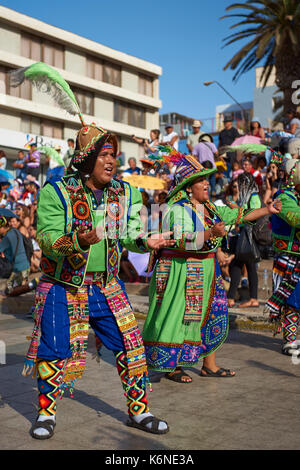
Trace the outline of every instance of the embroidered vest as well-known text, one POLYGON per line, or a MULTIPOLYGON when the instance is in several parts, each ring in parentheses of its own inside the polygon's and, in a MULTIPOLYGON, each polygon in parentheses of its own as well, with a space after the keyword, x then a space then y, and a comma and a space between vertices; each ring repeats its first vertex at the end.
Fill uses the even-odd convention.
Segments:
MULTIPOLYGON (((83 251, 77 243, 76 232, 81 229, 92 229, 92 209, 78 173, 63 177, 60 181, 51 182, 65 209, 65 234, 54 242, 53 246, 44 243, 48 233, 40 234, 43 239, 43 255, 41 261, 41 269, 44 274, 58 281, 78 288, 83 284, 89 257, 89 250, 83 251)), ((106 244, 106 252, 107 256, 106 265, 106 284, 118 275, 120 259, 119 235, 126 226, 128 207, 130 200, 130 185, 116 180, 112 180, 109 187, 104 190, 105 204, 106 244), (122 197, 125 204, 120 203, 122 197)))
MULTIPOLYGON (((293 254, 300 255, 300 228, 294 227, 284 220, 277 215, 273 213, 271 221, 273 242, 274 249, 278 252, 288 253, 293 254)), ((283 193, 292 199, 298 202, 297 196, 293 192, 285 190, 281 190, 275 194, 274 199, 279 195, 283 193)), ((298 220, 294 220, 294 222, 299 223, 300 217, 300 206, 299 209, 299 214, 290 214, 291 222, 298 217, 298 220)), ((289 216, 289 213, 286 214, 289 216)))

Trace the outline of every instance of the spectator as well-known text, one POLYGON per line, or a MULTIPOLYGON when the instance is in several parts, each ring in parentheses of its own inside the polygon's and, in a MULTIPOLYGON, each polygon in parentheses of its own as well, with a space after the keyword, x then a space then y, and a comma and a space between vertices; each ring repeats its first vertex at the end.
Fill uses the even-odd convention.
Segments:
POLYGON ((146 158, 140 160, 142 164, 142 173, 143 175, 154 176, 153 163, 152 161, 146 158))
MULTIPOLYGON (((229 270, 231 281, 227 297, 228 299, 228 306, 232 308, 235 304, 235 297, 237 289, 241 279, 243 266, 245 265, 247 270, 249 283, 250 296, 250 300, 239 305, 239 308, 258 307, 259 303, 257 299, 258 295, 258 283, 257 266, 255 262, 249 261, 246 263, 240 261, 236 255, 234 247, 230 251, 235 254, 235 259, 230 263, 229 270)), ((238 184, 239 198, 236 202, 239 207, 253 209, 257 209, 261 207, 261 201, 258 193, 258 189, 253 176, 248 171, 238 176, 237 180, 238 184)), ((235 228, 236 232, 243 228, 241 225, 235 228)))
POLYGON ((40 153, 41 152, 37 151, 37 147, 35 143, 31 143, 33 144, 30 144, 30 149, 25 158, 26 168, 26 175, 30 175, 34 177, 34 179, 38 179, 40 172, 40 153))
POLYGON ((231 175, 232 180, 236 180, 240 174, 242 174, 244 171, 241 166, 240 162, 239 162, 235 160, 232 164, 232 177, 231 175))
POLYGON ((254 117, 251 121, 250 126, 250 135, 259 138, 263 140, 265 139, 265 132, 263 128, 262 128, 258 118, 254 117))
POLYGON ((75 143, 74 139, 70 138, 67 140, 68 148, 63 158, 64 163, 66 168, 67 168, 70 166, 74 153, 75 147, 75 143))
POLYGON ((280 173, 278 167, 275 163, 271 162, 267 169, 267 175, 266 173, 265 183, 266 187, 263 200, 265 204, 266 204, 270 203, 273 199, 274 194, 280 189, 283 183, 283 179, 280 175, 280 173))
POLYGON ((10 224, 13 228, 18 230, 21 234, 28 238, 29 238, 29 231, 31 226, 29 224, 28 228, 25 227, 23 222, 20 218, 14 217, 13 216, 10 220, 10 224))
POLYGON ((29 232, 28 234, 33 246, 33 254, 31 258, 31 262, 30 271, 32 273, 37 273, 39 270, 40 263, 42 254, 42 252, 36 240, 37 231, 36 229, 36 225, 31 225, 29 228, 29 232))
POLYGON ((156 146, 159 145, 160 130, 156 129, 152 129, 150 132, 150 141, 146 139, 144 143, 144 147, 146 155, 147 154, 152 154, 157 155, 158 153, 156 146))
POLYGON ((28 207, 22 202, 22 203, 19 201, 16 208, 15 212, 17 216, 26 229, 28 230, 30 225, 31 225, 30 215, 30 211, 28 207))
POLYGON ((56 160, 50 156, 46 156, 45 162, 49 165, 46 177, 46 180, 49 180, 53 178, 60 178, 65 175, 64 174, 65 169, 64 162, 60 155, 61 151, 61 146, 57 144, 54 148, 58 155, 58 159, 56 160))
POLYGON ((5 207, 7 203, 9 192, 8 190, 10 186, 10 183, 7 181, 2 181, 4 182, 0 182, 0 207, 5 207))
POLYGON ((300 113, 297 113, 299 112, 293 110, 289 110, 287 113, 288 123, 286 128, 287 132, 294 135, 294 137, 299 138, 300 138, 300 113))
POLYGON ((23 181, 26 177, 26 171, 25 156, 23 151, 21 149, 18 153, 18 158, 12 165, 16 170, 15 175, 16 173, 16 178, 19 178, 23 181))
POLYGON ((0 243, 0 252, 4 254, 6 260, 12 264, 12 272, 7 281, 5 292, 6 295, 17 295, 21 293, 28 292, 33 286, 29 286, 29 272, 30 266, 26 254, 23 239, 19 231, 11 227, 8 219, 4 217, 0 217, 0 235, 2 239, 0 243))
MULTIPOLYGON (((220 154, 223 154, 225 148, 233 143, 236 138, 240 137, 238 130, 233 126, 233 122, 231 117, 226 117, 224 120, 224 128, 219 134, 219 140, 218 149, 220 154)), ((232 168, 232 164, 235 159, 235 152, 227 153, 227 170, 226 175, 229 176, 232 168)))
POLYGON ((243 160, 242 166, 245 173, 250 173, 253 177, 254 178, 260 192, 262 190, 263 180, 260 171, 253 168, 252 161, 250 157, 245 157, 243 160))
MULTIPOLYGON (((211 162, 211 168, 216 168, 215 158, 219 157, 218 156, 218 150, 214 143, 210 142, 200 142, 194 146, 193 154, 198 160, 201 164, 207 168, 207 162, 211 162)), ((209 178, 210 185, 211 191, 211 195, 214 196, 216 195, 216 174, 212 173, 209 178)), ((201 135, 200 138, 201 140, 201 135)))
POLYGON ((129 167, 125 170, 124 169, 124 174, 135 174, 140 175, 142 172, 141 168, 138 167, 137 164, 136 158, 132 157, 130 159, 129 157, 128 163, 129 167))
POLYGON ((199 143, 200 140, 199 139, 204 133, 200 131, 202 124, 202 122, 198 120, 194 120, 192 127, 193 131, 192 134, 189 134, 187 140, 187 145, 188 151, 192 154, 193 151, 195 146, 199 143))
POLYGON ((173 147, 174 147, 175 150, 178 150, 178 145, 179 137, 177 133, 175 132, 172 124, 166 124, 165 127, 166 134, 163 136, 162 140, 161 145, 169 145, 173 147))
POLYGON ((2 150, 0 150, 0 169, 4 170, 6 169, 7 161, 6 155, 4 151, 2 150))

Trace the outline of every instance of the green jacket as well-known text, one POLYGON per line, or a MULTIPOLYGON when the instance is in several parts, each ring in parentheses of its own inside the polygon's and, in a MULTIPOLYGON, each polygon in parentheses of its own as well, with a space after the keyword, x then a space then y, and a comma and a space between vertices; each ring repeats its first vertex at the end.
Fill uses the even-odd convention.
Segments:
POLYGON ((294 255, 300 255, 300 211, 299 200, 294 190, 283 189, 275 194, 275 199, 281 199, 282 207, 280 214, 272 216, 272 232, 274 251, 281 253, 290 253, 294 255))
POLYGON ((142 230, 142 223, 139 213, 142 206, 142 199, 139 191, 123 181, 113 180, 104 188, 100 208, 96 203, 92 191, 83 184, 78 173, 64 177, 60 180, 47 183, 40 192, 37 213, 38 217, 37 230, 37 239, 43 253, 41 263, 41 269, 44 274, 60 282, 77 287, 82 285, 89 266, 98 266, 100 271, 106 271, 106 282, 109 282, 118 275, 122 248, 141 253, 148 251, 146 243, 147 236, 142 230), (84 251, 79 245, 77 237, 78 230, 89 230, 101 224, 105 228, 105 239, 84 251), (90 256, 97 256, 99 263, 89 262, 90 256))

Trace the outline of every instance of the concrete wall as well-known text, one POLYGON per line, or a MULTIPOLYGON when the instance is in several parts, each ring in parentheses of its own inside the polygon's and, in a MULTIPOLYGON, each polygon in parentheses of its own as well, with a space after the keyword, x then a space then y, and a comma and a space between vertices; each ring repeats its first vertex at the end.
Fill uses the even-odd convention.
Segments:
POLYGON ((85 54, 82 54, 77 51, 69 49, 65 49, 65 70, 81 75, 86 75, 86 58, 85 54))
POLYGON ((21 131, 21 119, 20 114, 6 110, 1 110, 0 117, 0 128, 8 129, 10 130, 21 131))
POLYGON ((0 49, 13 54, 20 55, 21 47, 21 37, 19 31, 15 28, 11 27, 8 25, 1 22, 0 23, 0 49))
POLYGON ((259 119, 262 126, 267 128, 271 127, 276 113, 274 113, 273 106, 273 102, 274 94, 277 90, 277 86, 276 85, 268 87, 263 89, 261 88, 255 88, 253 96, 254 97, 253 104, 253 115, 259 119))
POLYGON ((106 120, 113 121, 114 119, 114 102, 112 98, 104 97, 102 97, 98 95, 99 96, 95 96, 94 103, 94 114, 97 118, 101 120, 101 118, 106 120))
POLYGON ((124 69, 122 69, 121 76, 121 82, 122 88, 128 89, 129 90, 135 93, 138 93, 139 83, 139 79, 138 74, 128 70, 124 69))

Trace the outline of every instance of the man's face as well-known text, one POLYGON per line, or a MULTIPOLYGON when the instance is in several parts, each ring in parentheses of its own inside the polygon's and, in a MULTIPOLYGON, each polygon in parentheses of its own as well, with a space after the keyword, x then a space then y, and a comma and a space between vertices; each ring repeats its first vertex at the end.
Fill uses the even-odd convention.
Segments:
POLYGON ((135 160, 131 159, 130 158, 129 163, 130 168, 134 170, 136 168, 136 164, 135 160))
POLYGON ((19 153, 18 151, 18 158, 19 160, 23 160, 24 158, 24 154, 21 150, 19 153))
POLYGON ((112 147, 108 147, 103 149, 99 152, 93 172, 91 176, 101 185, 105 186, 106 184, 110 182, 116 170, 116 161, 114 149, 112 147))
POLYGON ((193 127, 193 133, 195 134, 199 133, 200 129, 200 127, 193 127))
POLYGON ((68 141, 68 145, 69 147, 74 148, 74 142, 72 141, 68 141))
POLYGON ((173 127, 167 127, 166 130, 167 134, 168 134, 172 133, 173 129, 173 127))
POLYGON ((227 121, 229 122, 225 122, 224 125, 226 130, 228 130, 232 128, 232 121, 227 121))

